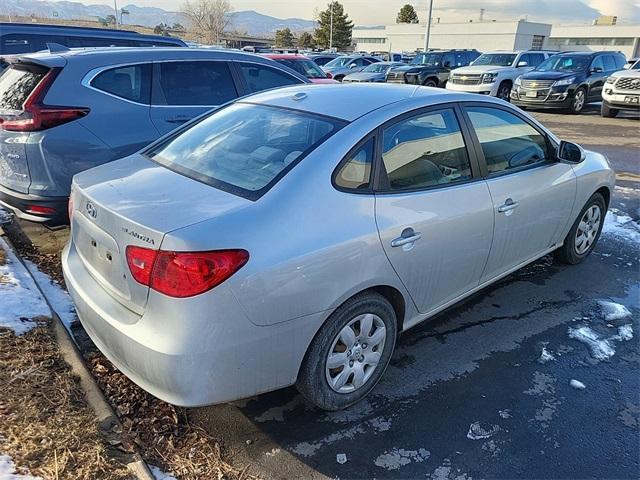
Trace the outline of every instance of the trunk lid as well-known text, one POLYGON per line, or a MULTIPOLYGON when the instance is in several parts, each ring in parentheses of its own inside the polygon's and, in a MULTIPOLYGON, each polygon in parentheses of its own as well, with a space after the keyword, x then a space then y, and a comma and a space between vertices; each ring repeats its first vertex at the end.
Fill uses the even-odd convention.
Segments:
POLYGON ((137 282, 132 276, 127 263, 126 246, 137 246, 160 250, 164 234, 248 205, 250 201, 188 178, 153 162, 140 154, 136 154, 76 175, 72 189, 72 239, 77 252, 90 275, 114 298, 136 313, 143 314, 147 301, 149 288, 137 282))

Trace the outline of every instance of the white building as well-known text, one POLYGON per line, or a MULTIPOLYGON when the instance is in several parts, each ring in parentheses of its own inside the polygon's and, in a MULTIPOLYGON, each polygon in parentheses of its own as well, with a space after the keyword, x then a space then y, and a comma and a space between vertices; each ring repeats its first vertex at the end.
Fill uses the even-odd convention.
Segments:
MULTIPOLYGON (((619 50, 629 58, 640 56, 640 25, 619 24, 615 25, 554 25, 524 21, 480 21, 453 23, 439 23, 436 19, 432 24, 429 48, 474 48, 480 51, 532 49, 569 50, 619 50)), ((380 27, 356 27, 352 32, 356 51, 386 51, 397 52, 421 50, 424 46, 426 24, 394 24, 380 27)))
POLYGON ((545 46, 550 49, 563 51, 572 50, 590 50, 594 51, 609 50, 621 51, 629 58, 634 58, 640 56, 640 25, 619 24, 615 25, 556 25, 552 27, 550 38, 545 46))
MULTIPOLYGON (((435 20, 432 24, 429 44, 429 48, 455 48, 470 49, 474 48, 480 51, 526 49, 541 49, 551 33, 551 25, 520 20, 504 22, 500 21, 467 22, 455 23, 439 23, 435 20)), ((357 51, 389 51, 396 52, 422 50, 424 46, 426 24, 395 24, 390 26, 367 28, 354 28, 353 37, 357 51)))

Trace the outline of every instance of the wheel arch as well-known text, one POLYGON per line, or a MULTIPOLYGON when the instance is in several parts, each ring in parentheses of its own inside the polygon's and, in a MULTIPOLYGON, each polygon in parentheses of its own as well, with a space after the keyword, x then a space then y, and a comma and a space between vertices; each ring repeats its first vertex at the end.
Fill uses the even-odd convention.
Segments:
POLYGON ((611 195, 611 193, 610 188, 606 186, 602 186, 593 193, 598 193, 602 195, 605 201, 605 208, 607 211, 610 203, 611 195))
POLYGON ((428 74, 424 79, 422 83, 423 87, 427 82, 432 81, 434 81, 436 85, 436 87, 439 87, 440 85, 440 81, 436 74, 428 74))

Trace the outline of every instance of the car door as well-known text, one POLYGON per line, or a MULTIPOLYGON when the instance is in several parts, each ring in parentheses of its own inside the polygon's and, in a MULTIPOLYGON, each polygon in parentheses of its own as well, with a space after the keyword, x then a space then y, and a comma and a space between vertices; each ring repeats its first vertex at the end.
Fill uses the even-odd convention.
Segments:
POLYGON ((439 85, 444 85, 448 79, 450 74, 451 70, 455 68, 455 54, 452 52, 448 52, 443 55, 442 59, 442 63, 438 73, 439 81, 439 85))
POLYGON ((190 60, 188 61, 171 61, 154 63, 152 98, 152 103, 150 112, 151 118, 158 132, 163 135, 201 114, 238 97, 238 93, 228 63, 223 61, 210 61, 190 60))
POLYGON ((477 286, 490 250, 493 227, 493 207, 487 185, 480 177, 475 158, 467 148, 457 108, 451 105, 432 109, 427 109, 405 115, 384 126, 379 134, 379 151, 375 198, 375 215, 381 241, 386 255, 420 311, 426 313, 449 302, 477 286))
POLYGON ((543 131, 513 109, 507 107, 470 104, 464 107, 472 133, 476 138, 476 145, 493 203, 494 213, 494 230, 491 251, 481 282, 490 280, 523 264, 546 252, 552 247, 562 242, 562 235, 569 220, 576 194, 576 178, 571 166, 555 160, 554 147, 543 131))
POLYGON ((602 91, 606 78, 608 75, 605 71, 605 67, 603 57, 603 55, 598 55, 593 59, 589 68, 587 81, 589 85, 588 100, 591 101, 600 101, 602 98, 602 91))

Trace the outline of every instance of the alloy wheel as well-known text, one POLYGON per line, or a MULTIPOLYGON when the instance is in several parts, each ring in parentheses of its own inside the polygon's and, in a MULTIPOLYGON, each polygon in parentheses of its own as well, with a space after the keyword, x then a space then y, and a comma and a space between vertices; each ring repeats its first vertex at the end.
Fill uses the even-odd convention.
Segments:
POLYGON ((585 102, 585 95, 584 90, 578 90, 575 95, 574 100, 574 111, 578 112, 582 110, 584 106, 585 102))
POLYGON ((333 341, 325 362, 325 369, 326 379, 331 389, 339 393, 351 393, 365 385, 377 368, 382 356, 386 338, 386 326, 380 317, 371 313, 366 313, 355 317, 344 326, 333 341))
POLYGON ((601 220, 601 213, 600 208, 596 205, 591 205, 585 212, 577 228, 574 244, 575 251, 578 255, 582 255, 589 251, 594 242, 599 231, 601 220))

